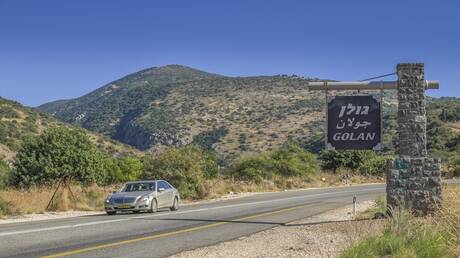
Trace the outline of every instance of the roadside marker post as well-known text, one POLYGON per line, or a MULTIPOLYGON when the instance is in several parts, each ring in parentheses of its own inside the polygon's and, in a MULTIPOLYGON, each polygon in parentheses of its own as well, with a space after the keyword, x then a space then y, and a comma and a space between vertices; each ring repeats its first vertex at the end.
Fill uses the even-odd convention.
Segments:
POLYGON ((356 216, 356 203, 357 199, 355 194, 353 197, 353 207, 352 208, 353 212, 353 216, 356 216))

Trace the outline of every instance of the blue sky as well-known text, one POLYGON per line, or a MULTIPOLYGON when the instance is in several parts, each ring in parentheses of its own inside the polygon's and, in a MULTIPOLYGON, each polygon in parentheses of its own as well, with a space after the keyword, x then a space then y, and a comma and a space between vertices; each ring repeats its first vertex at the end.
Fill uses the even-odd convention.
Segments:
POLYGON ((460 68, 460 1, 295 1, 291 0, 171 1, 58 1, 44 1, 0 0, 0 96, 16 100, 27 105, 34 106, 57 99, 78 97, 122 76, 144 68, 169 64, 181 64, 216 73, 227 75, 294 74, 340 80, 356 80, 393 72, 397 63, 414 61, 426 63, 426 78, 441 80, 441 89, 428 92, 433 96, 460 96, 460 87, 457 76, 460 68))

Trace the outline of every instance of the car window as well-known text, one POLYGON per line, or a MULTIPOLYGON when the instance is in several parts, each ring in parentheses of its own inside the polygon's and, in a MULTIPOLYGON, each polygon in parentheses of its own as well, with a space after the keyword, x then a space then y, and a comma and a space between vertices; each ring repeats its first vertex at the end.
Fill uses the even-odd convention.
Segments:
POLYGON ((165 189, 172 189, 173 188, 168 182, 164 181, 165 187, 166 185, 165 189))
POLYGON ((155 189, 155 183, 151 182, 153 183, 132 183, 126 184, 122 190, 122 192, 128 192, 147 191, 154 191, 155 189))
POLYGON ((159 181, 158 184, 158 188, 160 188, 169 189, 169 188, 168 184, 164 181, 159 181))

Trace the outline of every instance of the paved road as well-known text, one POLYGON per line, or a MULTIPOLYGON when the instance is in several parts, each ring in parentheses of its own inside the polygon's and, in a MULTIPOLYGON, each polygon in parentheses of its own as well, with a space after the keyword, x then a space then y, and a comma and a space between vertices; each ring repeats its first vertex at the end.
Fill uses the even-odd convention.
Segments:
POLYGON ((171 212, 165 211, 154 214, 124 214, 113 216, 102 215, 0 225, 0 257, 162 257, 174 254, 179 252, 236 238, 286 223, 350 204, 354 194, 361 201, 374 199, 385 192, 385 184, 375 184, 349 187, 303 190, 261 194, 229 200, 183 206, 179 211, 171 212))

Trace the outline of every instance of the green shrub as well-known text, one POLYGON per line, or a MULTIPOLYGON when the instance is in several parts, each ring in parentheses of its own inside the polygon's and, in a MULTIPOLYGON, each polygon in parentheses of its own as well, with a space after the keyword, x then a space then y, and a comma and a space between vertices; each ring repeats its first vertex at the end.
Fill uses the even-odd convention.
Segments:
POLYGON ((315 155, 311 153, 304 150, 297 145, 292 144, 284 147, 274 152, 270 155, 273 160, 278 174, 284 176, 299 176, 310 175, 318 172, 320 168, 319 163, 315 155))
POLYGON ((99 179, 98 184, 105 185, 135 180, 141 176, 143 169, 143 164, 138 158, 132 157, 118 158, 106 157, 104 160, 104 176, 99 179))
POLYGON ((0 157, 0 187, 2 187, 6 186, 8 182, 11 175, 11 169, 8 163, 0 157))
POLYGON ((277 174, 274 162, 271 158, 268 153, 262 153, 244 157, 236 160, 233 166, 230 171, 230 174, 234 177, 239 180, 245 180, 249 181, 259 179, 272 179, 273 175, 277 174))
POLYGON ((365 175, 382 176, 386 174, 386 170, 387 166, 389 160, 393 159, 393 156, 387 155, 381 155, 376 154, 372 155, 369 155, 369 157, 365 159, 362 160, 358 166, 358 171, 361 175, 365 175))
POLYGON ((204 198, 207 194, 207 189, 203 187, 204 183, 204 180, 216 177, 218 173, 217 161, 214 155, 207 152, 195 145, 189 145, 176 148, 172 148, 156 156, 148 156, 144 161, 144 172, 143 177, 146 179, 163 179, 172 183, 180 192, 183 198, 204 198))
POLYGON ((319 163, 317 160, 315 155, 302 149, 297 145, 289 145, 275 151, 257 154, 237 159, 229 172, 234 178, 241 180, 248 180, 273 179, 273 176, 278 176, 289 177, 291 176, 306 177, 319 171, 319 163))
POLYGON ((453 166, 453 176, 456 177, 460 177, 460 157, 458 157, 452 162, 453 166))
POLYGON ((323 169, 331 170, 335 173, 339 168, 343 168, 357 171, 361 174, 370 175, 381 175, 385 173, 386 164, 388 160, 394 158, 390 155, 386 155, 372 151, 356 150, 354 151, 322 151, 320 154, 320 158, 322 165, 323 169))

